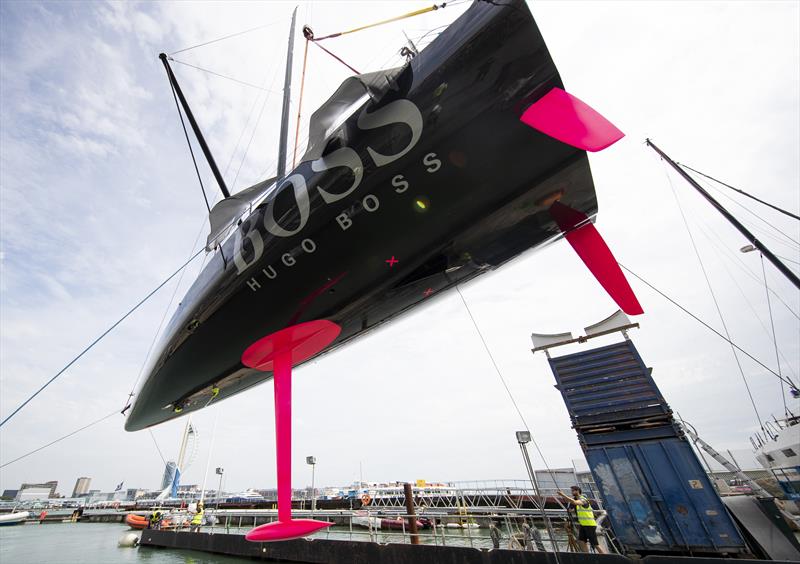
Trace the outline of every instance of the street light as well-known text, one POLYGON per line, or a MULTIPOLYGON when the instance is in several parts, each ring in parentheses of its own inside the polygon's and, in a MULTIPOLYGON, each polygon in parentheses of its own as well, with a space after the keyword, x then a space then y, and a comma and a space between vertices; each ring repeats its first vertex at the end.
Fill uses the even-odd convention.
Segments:
MULTIPOLYGON (((555 540, 555 536, 550 522, 546 514, 545 508, 546 498, 541 493, 530 460, 526 445, 533 440, 532 439, 530 431, 516 431, 516 437, 522 453, 524 462, 535 493, 540 497, 541 503, 539 504, 542 517, 548 532, 555 556, 556 562, 559 562, 558 553, 558 546, 555 540)), ((554 485, 557 486, 554 478, 554 485)))
POLYGON ((306 456, 306 463, 312 467, 312 495, 311 518, 313 519, 316 506, 316 498, 314 485, 315 477, 315 468, 316 460, 314 456, 306 456))
POLYGON ((750 244, 747 245, 740 248, 740 252, 745 253, 746 253, 758 250, 754 245, 750 244))
POLYGON ((217 467, 215 473, 220 476, 217 494, 217 498, 216 509, 218 513, 220 501, 222 494, 221 488, 222 480, 224 472, 224 468, 220 467, 217 467))

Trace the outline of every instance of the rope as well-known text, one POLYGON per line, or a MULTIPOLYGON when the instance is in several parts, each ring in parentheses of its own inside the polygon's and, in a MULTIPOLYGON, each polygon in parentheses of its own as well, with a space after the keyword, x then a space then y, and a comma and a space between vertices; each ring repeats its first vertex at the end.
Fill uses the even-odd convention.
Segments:
POLYGON ((325 52, 335 59, 341 63, 356 74, 362 74, 339 57, 318 43, 314 40, 311 41, 325 52))
MULTIPOLYGON (((704 264, 701 257, 684 212, 668 171, 664 170, 676 203, 682 218, 683 223, 688 235, 708 288, 728 341, 730 342, 730 334, 704 264)), ((735 349, 731 344, 731 349, 736 363, 758 422, 761 429, 764 430, 763 423, 757 408, 748 382, 745 375, 740 361, 735 349)))
MULTIPOLYGON (((301 75, 301 83, 298 104, 298 108, 293 156, 293 160, 292 169, 296 166, 298 144, 301 118, 301 113, 304 90, 305 77, 306 73, 307 63, 308 47, 310 40, 307 36, 304 51, 303 63, 301 75)), ((302 29, 305 36, 306 34, 306 30, 311 30, 307 26, 302 29)))
POLYGON ((99 419, 61 437, 10 461, 0 465, 1 469, 13 463, 23 459, 61 441, 95 425, 119 413, 117 409, 99 419))
POLYGON ((324 36, 312 41, 320 41, 345 35, 393 22, 412 17, 440 9, 446 7, 447 3, 443 3, 440 5, 433 5, 429 7, 410 12, 402 15, 359 27, 353 29, 324 36))
POLYGON ((175 62, 201 71, 222 78, 259 90, 267 92, 274 93, 273 91, 264 88, 255 84, 244 81, 207 69, 182 61, 175 59, 170 56, 168 59, 175 62))
POLYGON ((740 189, 736 188, 717 179, 694 169, 682 163, 677 163, 682 167, 698 174, 719 184, 744 195, 758 202, 795 219, 800 220, 800 216, 794 214, 758 198, 740 189))
MULTIPOLYGON (((422 9, 410 12, 402 15, 359 27, 349 30, 332 34, 317 38, 315 38, 312 30, 309 26, 305 26, 303 31, 307 41, 311 41, 324 51, 356 74, 362 74, 329 50, 322 46, 319 42, 327 39, 334 38, 353 33, 374 27, 412 17, 440 9, 446 7, 447 3, 443 3, 440 5, 435 5, 422 9)), ((305 59, 304 61, 304 72, 305 70, 305 59)))
POLYGON ((792 380, 780 375, 757 359, 752 355, 734 343, 704 321, 694 314, 663 292, 651 284, 646 280, 621 263, 618 263, 620 267, 628 272, 654 291, 705 327, 724 340, 728 342, 738 350, 766 370, 783 381, 792 388, 797 389, 797 387, 792 380))
POLYGON ((211 213, 211 208, 204 188, 195 157, 185 124, 184 120, 177 97, 174 85, 170 80, 170 84, 178 113, 193 162, 194 166, 201 189, 202 194, 209 213, 211 213))
POLYGON ((205 249, 201 249, 188 260, 182 266, 163 281, 153 290, 106 330, 74 358, 49 380, 19 406, 7 417, 0 423, 0 428, 7 422, 40 393, 76 362, 79 359, 109 333, 114 329, 181 271, 205 249))

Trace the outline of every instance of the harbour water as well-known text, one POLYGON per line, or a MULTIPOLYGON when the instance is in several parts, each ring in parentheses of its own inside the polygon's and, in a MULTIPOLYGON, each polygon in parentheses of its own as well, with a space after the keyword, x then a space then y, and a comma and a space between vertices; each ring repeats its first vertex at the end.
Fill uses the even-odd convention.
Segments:
MULTIPOLYGON (((133 532, 139 535, 141 531, 132 531, 127 525, 120 523, 65 523, 61 524, 32 524, 4 527, 0 527, 0 563, 53 564, 84 564, 88 562, 100 564, 146 562, 152 564, 219 564, 242 563, 241 559, 193 551, 169 549, 156 549, 147 547, 129 548, 118 547, 118 541, 123 535, 133 532)), ((395 542, 408 542, 400 532, 375 532, 372 539, 366 529, 337 526, 313 536, 319 538, 360 541, 395 542)), ((487 529, 461 530, 448 529, 446 545, 491 548, 491 541, 487 529)), ((423 544, 442 544, 441 539, 434 540, 430 531, 426 529, 420 536, 423 544)), ((218 532, 244 533, 251 527, 235 528, 215 527, 218 532)), ((507 542, 507 532, 503 526, 503 548, 507 542)), ((204 531, 212 531, 212 527, 203 527, 204 531)), ((192 534, 182 531, 174 534, 192 534)))
POLYGON ((138 548, 121 548, 117 546, 119 539, 131 530, 127 525, 114 523, 76 523, 72 524, 23 525, 0 527, 0 564, 20 563, 31 564, 110 564, 121 563, 178 564, 223 564, 242 563, 240 559, 194 551, 157 549, 144 547, 138 548))

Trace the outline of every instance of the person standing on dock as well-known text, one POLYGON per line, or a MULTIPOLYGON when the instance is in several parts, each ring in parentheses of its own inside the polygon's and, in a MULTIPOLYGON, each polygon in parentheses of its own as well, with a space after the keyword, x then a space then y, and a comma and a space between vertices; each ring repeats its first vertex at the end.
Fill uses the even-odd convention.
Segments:
POLYGON ((489 530, 490 536, 492 543, 494 549, 499 549, 500 547, 501 533, 497 526, 490 519, 489 526, 489 530))
POLYGON ((191 523, 190 532, 199 532, 201 527, 204 515, 204 509, 202 503, 198 503, 197 510, 192 518, 191 523))
POLYGON ((560 490, 557 493, 570 503, 575 506, 579 527, 578 539, 585 552, 589 552, 587 542, 589 543, 596 552, 601 554, 606 553, 599 544, 596 531, 597 524, 594 518, 594 513, 590 501, 582 492, 580 486, 571 486, 572 497, 568 496, 560 490))

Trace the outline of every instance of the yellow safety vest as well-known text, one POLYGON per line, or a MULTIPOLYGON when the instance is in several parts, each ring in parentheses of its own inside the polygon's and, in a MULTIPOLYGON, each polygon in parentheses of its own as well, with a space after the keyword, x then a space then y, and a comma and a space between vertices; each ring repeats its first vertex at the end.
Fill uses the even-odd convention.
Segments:
POLYGON ((193 525, 199 525, 202 523, 203 517, 203 510, 199 510, 193 517, 191 521, 192 526, 193 525))
POLYGON ((589 501, 585 495, 581 495, 580 498, 581 505, 576 505, 576 510, 578 521, 581 526, 585 526, 596 527, 593 510, 589 501))

